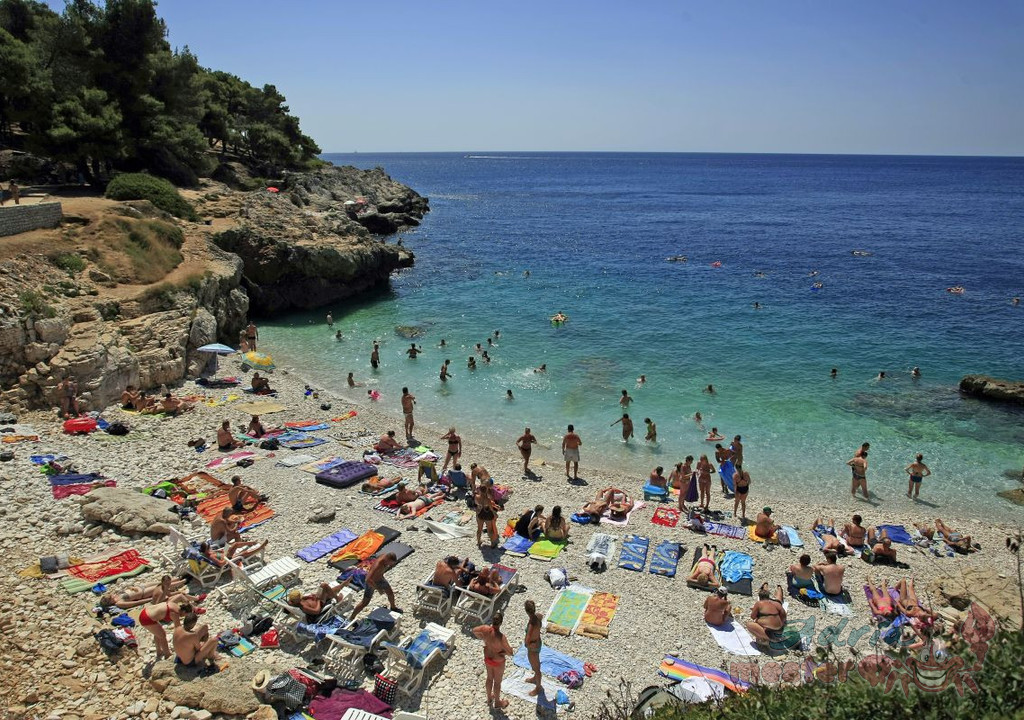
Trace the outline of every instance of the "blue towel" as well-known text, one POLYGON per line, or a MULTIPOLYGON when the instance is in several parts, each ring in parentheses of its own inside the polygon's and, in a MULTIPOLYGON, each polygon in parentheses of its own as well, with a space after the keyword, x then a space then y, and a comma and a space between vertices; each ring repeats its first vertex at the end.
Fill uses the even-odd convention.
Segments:
MULTIPOLYGON (((557 677, 564 672, 573 670, 585 675, 583 661, 546 646, 542 646, 540 654, 540 665, 541 673, 553 677, 557 677)), ((527 649, 525 645, 521 645, 513 658, 513 663, 517 666, 532 670, 528 660, 527 649)))
POLYGON ((650 542, 648 538, 634 535, 627 535, 624 541, 620 556, 619 567, 635 571, 642 571, 645 566, 650 542))
POLYGON ((355 533, 347 529, 343 529, 330 535, 311 545, 296 552, 296 556, 308 562, 312 562, 335 550, 339 549, 358 537, 355 533))
POLYGON ((679 556, 679 546, 678 542, 666 541, 659 543, 654 552, 654 556, 651 561, 650 569, 650 573, 661 575, 667 577, 674 577, 676 573, 679 556))
POLYGON ((786 532, 789 538, 792 547, 803 547, 804 543, 794 528, 790 526, 782 526, 782 530, 786 532))
POLYGON ((593 521, 593 516, 587 513, 575 513, 569 518, 574 522, 580 524, 591 524, 593 521))
POLYGON ((407 659, 413 667, 418 669, 423 667, 429 657, 430 653, 436 648, 441 648, 442 652, 446 648, 446 644, 438 640, 431 639, 429 632, 424 629, 412 642, 407 648, 402 648, 407 659))
POLYGON ((646 483, 643 487, 643 492, 648 495, 667 496, 668 494, 668 490, 664 488, 658 486, 654 486, 646 483))
POLYGON ((876 529, 879 535, 884 530, 893 543, 899 543, 913 546, 913 541, 909 533, 903 525, 878 525, 876 529))
POLYGON ((742 579, 752 579, 753 558, 745 553, 734 551, 727 551, 719 567, 723 578, 726 582, 733 583, 737 582, 742 579))
POLYGON ((87 474, 70 474, 50 476, 48 479, 51 486, 60 486, 76 484, 83 484, 92 483, 103 479, 103 476, 98 473, 91 473, 87 474))
POLYGON ((525 555, 533 544, 534 542, 517 534, 512 534, 505 542, 502 546, 506 551, 525 555))
POLYGON ((301 622, 296 624, 296 632, 305 635, 312 637, 318 642, 324 639, 327 635, 336 634, 344 622, 340 617, 334 616, 328 622, 316 624, 301 622))

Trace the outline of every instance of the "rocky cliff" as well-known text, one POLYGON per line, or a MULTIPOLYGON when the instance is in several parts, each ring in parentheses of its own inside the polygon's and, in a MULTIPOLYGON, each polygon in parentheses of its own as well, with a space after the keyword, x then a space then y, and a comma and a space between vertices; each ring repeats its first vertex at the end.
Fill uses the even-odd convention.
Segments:
POLYGON ((385 244, 377 235, 388 234, 417 225, 428 209, 427 200, 409 188, 392 180, 381 169, 363 171, 350 167, 332 168, 288 176, 278 193, 258 192, 247 195, 238 211, 238 225, 213 236, 218 246, 243 258, 243 281, 254 313, 266 315, 294 309, 308 309, 346 298, 387 282, 393 270, 412 265, 414 255, 398 245, 385 244))
POLYGON ((84 408, 98 409, 116 401, 127 383, 147 390, 198 374, 209 358, 195 349, 210 342, 235 343, 251 309, 264 315, 296 308, 309 308, 353 295, 386 282, 396 268, 412 265, 413 254, 376 236, 416 225, 428 209, 427 200, 378 170, 362 171, 352 168, 326 168, 315 172, 290 175, 279 186, 280 192, 235 192, 218 183, 205 181, 201 190, 189 194, 202 218, 198 224, 178 221, 144 203, 116 203, 98 198, 66 199, 64 226, 52 231, 39 231, 9 238, 0 247, 0 411, 58 405, 56 386, 68 374, 77 380, 84 408), (126 269, 147 241, 138 239, 140 231, 168 234, 175 227, 181 228, 180 259, 160 281, 141 282, 126 269))
POLYGON ((967 375, 960 381, 959 388, 962 393, 976 398, 1016 404, 1024 406, 1024 382, 996 379, 988 376, 980 375, 967 375))

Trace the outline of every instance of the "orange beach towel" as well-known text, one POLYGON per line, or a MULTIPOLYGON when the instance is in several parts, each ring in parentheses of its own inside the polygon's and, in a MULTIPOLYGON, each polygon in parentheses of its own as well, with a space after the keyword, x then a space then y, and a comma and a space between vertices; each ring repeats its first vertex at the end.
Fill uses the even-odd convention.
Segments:
POLYGON ((384 536, 374 531, 368 531, 334 553, 330 558, 330 562, 337 562, 345 560, 364 560, 377 551, 384 543, 384 536))
POLYGON ((76 565, 67 569, 67 574, 80 579, 92 582, 114 575, 130 572, 144 565, 148 566, 150 562, 141 556, 137 550, 129 549, 104 560, 76 565))
POLYGON ((591 598, 583 612, 577 630, 577 634, 596 639, 606 638, 608 634, 608 627, 617 610, 620 596, 605 592, 596 592, 591 598))
MULTIPOLYGON (((197 513, 209 523, 222 513, 223 509, 231 507, 227 492, 222 491, 200 502, 197 507, 197 513)), ((270 519, 275 515, 275 511, 264 503, 259 503, 254 509, 235 514, 244 517, 239 526, 240 531, 270 519)))

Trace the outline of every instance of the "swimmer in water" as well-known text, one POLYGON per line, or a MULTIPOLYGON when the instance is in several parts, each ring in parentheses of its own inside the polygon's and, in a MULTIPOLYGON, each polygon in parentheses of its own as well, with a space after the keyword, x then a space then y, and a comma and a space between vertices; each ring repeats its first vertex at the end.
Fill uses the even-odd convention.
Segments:
POLYGON ((885 371, 880 371, 876 377, 876 381, 886 380, 886 375, 885 371))
POLYGON ((478 355, 479 354, 483 352, 482 344, 480 343, 476 343, 475 347, 475 351, 478 355))
POLYGON ((523 273, 523 277, 525 278, 530 277, 530 271, 528 270, 524 270, 523 273))
POLYGON ((476 370, 476 359, 472 356, 468 356, 467 368, 470 370, 476 370))
POLYGON ((911 376, 916 379, 921 377, 921 372, 919 367, 915 366, 911 371, 911 376))
POLYGON ((832 379, 836 379, 838 374, 838 369, 834 367, 833 367, 830 372, 830 376, 832 379))
POLYGON ((814 277, 819 275, 819 271, 816 270, 812 270, 808 275, 808 277, 814 277))
POLYGON ((695 411, 694 417, 695 423, 703 429, 702 423, 702 419, 703 419, 701 414, 698 410, 696 413, 695 411))
POLYGON ((1018 297, 1014 297, 1010 303, 1014 306, 1019 306, 1020 302, 1020 298, 1018 297))
POLYGON ((349 387, 363 386, 363 383, 359 383, 354 380, 354 372, 349 372, 347 376, 347 383, 349 387))
POLYGON ((759 302, 755 301, 753 304, 753 308, 756 309, 761 309, 762 307, 759 302))
POLYGON ((493 344, 492 338, 488 337, 487 339, 487 343, 488 347, 494 347, 494 342, 493 344))
POLYGON ((712 427, 712 428, 708 435, 706 439, 709 440, 722 440, 725 438, 719 432, 717 427, 712 427))
POLYGON ((380 396, 380 392, 375 389, 367 391, 369 398, 373 401, 379 400, 380 396))
POLYGON ((627 389, 623 389, 621 392, 621 396, 619 400, 619 404, 624 408, 628 408, 629 404, 634 400, 629 396, 627 389))
POLYGON ((342 341, 342 334, 341 330, 337 330, 339 331, 336 331, 335 339, 340 341, 341 339, 342 341))
POLYGON ((440 340, 439 347, 443 348, 446 347, 446 340, 443 338, 440 340))
POLYGON ((656 424, 649 418, 645 418, 644 421, 647 428, 647 432, 645 438, 645 442, 657 443, 657 431, 656 424))
POLYGON ((560 311, 551 317, 551 321, 555 323, 564 323, 569 318, 562 312, 560 311))
POLYGON ((762 271, 758 271, 754 273, 754 277, 759 278, 765 278, 766 274, 762 271))
POLYGON ((440 368, 439 373, 439 377, 441 382, 446 382, 449 378, 453 377, 448 371, 450 364, 450 359, 446 359, 440 368))
POLYGON ((714 395, 716 392, 712 384, 708 384, 704 390, 702 391, 706 394, 714 395))
POLYGON ((493 334, 494 334, 494 338, 497 339, 500 337, 500 330, 495 330, 493 334))
POLYGON ((817 289, 822 289, 823 287, 823 283, 819 282, 815 282, 812 286, 812 288, 817 289))
POLYGON ((412 343, 410 348, 405 352, 411 359, 415 359, 419 353, 423 352, 421 347, 417 347, 415 343, 412 343))
POLYGON ((506 390, 506 400, 511 401, 515 400, 514 399, 513 393, 511 389, 506 390))
POLYGON ((542 365, 535 369, 534 368, 534 373, 545 373, 547 368, 546 369, 546 364, 542 364, 542 365))
POLYGON ((637 379, 636 383, 638 388, 639 387, 643 385, 646 384, 647 380, 645 375, 640 375, 637 379))
POLYGON ((485 349, 482 353, 482 358, 485 362, 489 364, 491 362, 491 358, 486 350, 485 349))

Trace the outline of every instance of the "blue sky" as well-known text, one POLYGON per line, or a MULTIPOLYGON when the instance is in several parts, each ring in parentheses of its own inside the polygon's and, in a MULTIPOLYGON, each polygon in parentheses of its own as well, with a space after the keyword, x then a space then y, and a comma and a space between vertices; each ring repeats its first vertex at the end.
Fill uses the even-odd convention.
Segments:
POLYGON ((273 83, 288 97, 291 108, 325 151, 564 150, 791 152, 1024 155, 1024 3, 999 1, 751 0, 604 2, 393 1, 289 0, 163 0, 158 9, 169 25, 172 46, 189 46, 205 66, 231 71, 255 84, 273 83))

